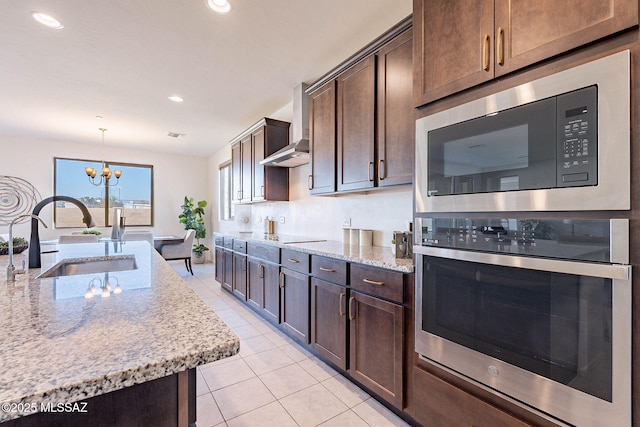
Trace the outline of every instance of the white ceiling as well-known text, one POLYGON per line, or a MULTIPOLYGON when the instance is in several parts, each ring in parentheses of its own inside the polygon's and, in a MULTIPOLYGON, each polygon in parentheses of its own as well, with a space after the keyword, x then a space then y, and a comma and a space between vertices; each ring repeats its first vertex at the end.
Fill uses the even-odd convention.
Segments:
POLYGON ((229 0, 233 8, 228 15, 219 15, 207 8, 204 0, 0 0, 0 136, 100 144, 99 127, 106 127, 105 144, 159 151, 209 155, 261 118, 276 111, 291 101, 293 88, 301 82, 311 83, 411 13, 412 0, 229 0), (37 23, 30 15, 31 11, 46 12, 58 18, 66 28, 53 31, 37 23), (174 94, 182 96, 185 101, 179 105, 166 98, 174 94), (179 139, 167 137, 167 131, 187 134, 179 139))

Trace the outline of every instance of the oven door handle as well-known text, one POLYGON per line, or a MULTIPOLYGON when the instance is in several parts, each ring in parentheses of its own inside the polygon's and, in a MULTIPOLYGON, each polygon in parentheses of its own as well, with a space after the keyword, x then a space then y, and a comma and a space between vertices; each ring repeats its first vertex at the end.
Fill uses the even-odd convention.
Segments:
POLYGON ((565 260, 529 257, 491 253, 469 251, 426 246, 414 246, 414 254, 424 255, 466 261, 502 266, 577 275, 611 279, 629 280, 631 273, 631 265, 609 264, 590 262, 565 260))

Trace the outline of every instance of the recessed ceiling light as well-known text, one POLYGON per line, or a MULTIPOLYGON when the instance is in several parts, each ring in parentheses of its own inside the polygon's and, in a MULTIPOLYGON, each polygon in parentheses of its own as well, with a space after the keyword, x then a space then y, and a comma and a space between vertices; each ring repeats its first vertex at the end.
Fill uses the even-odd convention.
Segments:
POLYGON ((229 12, 231 8, 231 6, 227 0, 207 0, 207 4, 210 9, 217 13, 224 14, 229 12))
POLYGON ((175 102, 179 103, 184 101, 182 97, 175 95, 171 95, 173 96, 169 96, 168 99, 174 102, 175 102))
POLYGON ((47 14, 39 12, 33 11, 32 10, 31 14, 34 19, 40 23, 50 28, 55 29, 60 29, 65 28, 63 24, 55 18, 47 14))

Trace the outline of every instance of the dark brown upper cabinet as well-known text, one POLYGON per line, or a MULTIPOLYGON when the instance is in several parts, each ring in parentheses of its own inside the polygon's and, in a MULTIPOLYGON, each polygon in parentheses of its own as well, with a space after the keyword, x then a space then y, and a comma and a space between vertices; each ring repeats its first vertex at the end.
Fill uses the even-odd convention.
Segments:
POLYGON ((363 191, 378 187, 384 187, 411 183, 413 173, 414 117, 412 92, 413 74, 411 18, 407 18, 310 86, 307 90, 311 100, 310 118, 311 138, 311 174, 309 178, 310 194, 328 194, 338 192, 363 191))
POLYGON ((377 55, 377 133, 376 137, 377 147, 377 187, 385 187, 412 183, 413 175, 415 128, 414 108, 412 103, 413 89, 413 39, 410 30, 380 49, 377 55))
POLYGON ((232 149, 232 190, 233 201, 237 203, 248 203, 266 201, 285 201, 289 200, 288 188, 289 176, 287 168, 272 167, 260 165, 260 161, 287 145, 289 141, 289 131, 290 123, 268 118, 264 118, 253 126, 231 141, 232 149))
POLYGON ((638 24, 638 0, 587 0, 577 3, 572 0, 548 0, 526 1, 502 0, 480 0, 472 2, 464 0, 414 0, 414 105, 418 107, 433 101, 554 56, 623 30, 638 24))
POLYGON ((375 174, 375 108, 376 94, 375 73, 376 56, 370 56, 360 62, 337 78, 337 191, 345 191, 370 188, 374 186, 375 174))
POLYGON ((336 89, 336 81, 330 81, 310 93, 310 174, 308 178, 308 187, 311 194, 323 194, 335 192, 336 180, 335 172, 336 168, 336 89))

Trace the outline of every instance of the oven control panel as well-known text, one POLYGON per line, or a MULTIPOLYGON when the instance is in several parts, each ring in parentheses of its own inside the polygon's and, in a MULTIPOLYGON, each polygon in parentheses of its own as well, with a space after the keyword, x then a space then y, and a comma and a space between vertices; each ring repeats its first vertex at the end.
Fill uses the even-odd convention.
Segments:
POLYGON ((422 225, 420 242, 422 246, 433 246, 446 248, 554 258, 602 262, 610 262, 611 257, 610 250, 611 231, 609 220, 530 219, 490 218, 419 218, 422 225))

